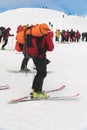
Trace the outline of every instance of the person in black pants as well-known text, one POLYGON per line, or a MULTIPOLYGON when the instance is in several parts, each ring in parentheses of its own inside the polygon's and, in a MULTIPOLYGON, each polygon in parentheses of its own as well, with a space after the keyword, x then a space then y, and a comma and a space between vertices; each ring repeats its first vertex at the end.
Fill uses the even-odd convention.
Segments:
POLYGON ((42 89, 44 80, 47 75, 47 64, 49 60, 47 62, 46 53, 48 51, 52 51, 54 49, 54 45, 52 40, 53 38, 53 32, 49 32, 48 34, 43 37, 41 41, 41 45, 43 48, 43 50, 46 50, 41 54, 39 54, 35 57, 33 57, 33 61, 35 65, 36 69, 37 72, 35 76, 32 84, 32 88, 31 97, 34 98, 39 98, 37 97, 42 98, 46 98, 47 96, 47 95, 42 89))
POLYGON ((37 74, 36 74, 33 82, 32 89, 34 89, 34 91, 40 93, 42 90, 43 81, 47 74, 47 67, 46 60, 46 56, 45 56, 42 58, 35 57, 34 56, 33 61, 36 67, 37 74))
POLYGON ((22 61, 21 68, 20 66, 20 71, 29 71, 31 70, 27 68, 27 65, 30 58, 29 56, 26 56, 26 52, 24 48, 24 44, 19 43, 19 47, 20 47, 22 51, 23 49, 23 53, 24 57, 22 61))
POLYGON ((9 27, 3 31, 3 36, 2 34, 3 38, 4 44, 3 44, 1 49, 4 50, 6 49, 4 47, 7 45, 9 36, 14 36, 14 34, 10 34, 11 27, 10 29, 9 27))

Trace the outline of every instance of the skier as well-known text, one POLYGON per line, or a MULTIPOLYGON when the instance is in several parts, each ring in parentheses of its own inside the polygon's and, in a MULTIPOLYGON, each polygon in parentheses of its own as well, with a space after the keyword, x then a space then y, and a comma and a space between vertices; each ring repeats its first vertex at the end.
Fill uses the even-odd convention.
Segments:
POLYGON ((0 43, 2 41, 3 33, 3 32, 5 29, 2 25, 0 28, 0 43))
POLYGON ((70 33, 70 42, 76 41, 75 40, 75 30, 74 32, 72 28, 71 30, 70 33))
MULTIPOLYGON (((30 57, 26 55, 26 49, 23 49, 25 45, 24 44, 20 44, 18 45, 22 48, 24 57, 21 64, 21 68, 20 71, 30 72, 29 71, 31 70, 27 68, 28 62, 30 58, 30 57)), ((23 30, 25 30, 26 31, 29 26, 29 24, 27 24, 23 26, 23 30)))
POLYGON ((41 44, 44 49, 46 49, 44 53, 42 54, 37 55, 39 56, 33 57, 33 61, 36 67, 36 70, 37 72, 34 78, 32 86, 32 93, 31 94, 33 98, 46 98, 47 96, 47 95, 42 89, 44 79, 47 75, 47 65, 46 60, 47 62, 46 57, 46 52, 49 51, 53 51, 54 47, 53 41, 52 41, 54 33, 53 35, 53 32, 50 32, 46 35, 44 35, 41 41, 41 44))
POLYGON ((55 37, 55 41, 59 42, 60 34, 61 36, 60 30, 57 29, 55 33, 56 34, 55 37))
POLYGON ((78 43, 81 36, 80 32, 77 30, 75 33, 76 40, 78 43))
MULTIPOLYGON (((25 45, 21 43, 20 44, 17 40, 16 42, 15 49, 20 52, 23 52, 23 55, 24 57, 21 64, 20 71, 21 72, 25 71, 29 71, 31 70, 27 68, 27 65, 30 58, 26 56, 26 50, 24 49, 25 47, 25 45)), ((16 34, 17 33, 18 33, 26 29, 27 27, 27 25, 21 26, 23 25, 19 25, 17 28, 16 34)))
POLYGON ((10 29, 9 27, 3 31, 3 41, 6 43, 3 44, 1 49, 4 50, 6 49, 4 48, 7 44, 9 36, 14 36, 14 34, 10 34, 11 27, 10 29))

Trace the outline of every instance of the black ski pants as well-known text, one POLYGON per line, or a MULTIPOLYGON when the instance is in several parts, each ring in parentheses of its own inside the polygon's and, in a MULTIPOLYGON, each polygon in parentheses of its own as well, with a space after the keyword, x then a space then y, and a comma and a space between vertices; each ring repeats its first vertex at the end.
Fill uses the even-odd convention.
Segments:
POLYGON ((32 88, 32 90, 33 88, 35 92, 41 92, 42 90, 44 78, 45 78, 47 74, 47 70, 46 57, 42 58, 34 57, 33 59, 34 65, 35 63, 37 73, 36 74, 33 81, 32 88))
POLYGON ((2 49, 3 48, 7 45, 8 39, 4 39, 4 44, 2 45, 2 49))
POLYGON ((23 58, 21 66, 21 70, 27 68, 28 60, 29 62, 30 57, 26 56, 26 51, 24 49, 24 44, 19 43, 19 47, 20 47, 22 51, 23 49, 23 52, 24 58, 23 58))
POLYGON ((22 70, 28 67, 27 66, 27 65, 30 58, 29 57, 25 57, 25 55, 22 61, 21 67, 21 71, 22 70))

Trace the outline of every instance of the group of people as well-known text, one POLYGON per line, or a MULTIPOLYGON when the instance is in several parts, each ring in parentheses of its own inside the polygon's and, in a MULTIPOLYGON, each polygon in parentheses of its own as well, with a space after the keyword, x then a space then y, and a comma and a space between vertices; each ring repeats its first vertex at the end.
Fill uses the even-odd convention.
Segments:
POLYGON ((3 50, 4 50, 6 45, 7 45, 9 36, 14 36, 14 34, 10 34, 11 28, 10 27, 6 28, 4 27, 0 27, 0 43, 3 39, 3 43, 4 43, 1 48, 3 50))
MULTIPOLYGON (((44 80, 47 75, 47 64, 51 62, 49 61, 51 60, 47 59, 46 54, 47 51, 53 51, 54 48, 53 39, 54 34, 50 29, 48 25, 46 29, 45 27, 45 32, 47 32, 47 34, 45 34, 45 35, 41 33, 41 38, 42 36, 40 43, 41 41, 41 46, 43 49, 44 50, 45 50, 43 54, 40 54, 40 53, 36 56, 34 57, 30 57, 26 52, 25 49, 26 49, 24 44, 19 43, 17 42, 19 41, 16 41, 15 48, 16 50, 18 46, 17 45, 19 44, 19 46, 21 50, 23 53, 24 57, 20 68, 22 72, 22 70, 30 71, 29 70, 27 67, 28 62, 30 58, 32 58, 33 62, 35 66, 36 72, 37 72, 34 78, 32 85, 32 92, 30 93, 32 98, 46 98, 47 96, 47 95, 43 90, 43 88, 42 90, 44 80)), ((14 34, 10 34, 10 32, 11 28, 9 26, 8 28, 0 27, 0 43, 3 39, 4 44, 2 45, 1 49, 4 50, 6 45, 7 45, 8 40, 9 36, 14 36, 14 34)), ((16 34, 17 33, 21 31, 25 31, 29 26, 28 23, 27 25, 19 25, 17 28, 16 34)), ((38 38, 34 37, 34 40, 38 38)))
MULTIPOLYGON (((27 67, 28 62, 30 58, 32 58, 35 68, 37 72, 35 76, 32 84, 32 88, 31 97, 36 98, 46 98, 47 96, 47 95, 43 90, 43 88, 42 90, 44 80, 47 75, 47 64, 51 62, 49 61, 51 60, 47 59, 46 54, 47 51, 53 51, 54 47, 53 40, 54 33, 51 31, 49 27, 44 29, 47 31, 47 34, 43 35, 45 34, 41 33, 42 37, 41 35, 41 42, 40 40, 41 46, 43 49, 44 50, 45 50, 43 54, 40 54, 40 53, 36 56, 31 57, 26 53, 26 49, 25 44, 19 43, 17 42, 19 41, 16 41, 15 49, 19 51, 22 51, 24 56, 22 63, 20 69, 21 67, 21 71, 29 71, 29 69, 27 67)), ((25 32, 29 27, 28 23, 27 25, 19 25, 17 28, 16 34, 17 33, 18 33, 22 31, 24 31, 25 32)), ((37 37, 33 37, 35 38, 31 38, 35 41, 37 40, 37 37)), ((17 36, 16 39, 17 40, 17 36)))
POLYGON ((59 41, 58 42, 60 41, 61 43, 68 42, 79 42, 79 41, 81 37, 81 32, 80 34, 79 30, 75 31, 72 29, 69 31, 68 29, 67 31, 65 30, 60 31, 60 28, 59 30, 57 29, 55 33, 55 41, 59 41))
MULTIPOLYGON (((27 68, 28 62, 31 57, 27 56, 26 52, 25 48, 24 50, 25 45, 21 43, 18 43, 18 41, 16 41, 15 49, 19 51, 22 51, 23 53, 24 58, 23 59, 20 67, 20 71, 24 72, 31 71, 29 70, 31 69, 27 68), (19 49, 18 47, 19 44, 19 49)), ((28 23, 27 25, 19 25, 17 28, 16 34, 17 33, 18 33, 24 30, 24 31, 29 27, 28 23)), ((46 58, 46 63, 49 64, 50 62, 50 60, 46 58)), ((32 68, 35 69, 35 66, 32 68)))

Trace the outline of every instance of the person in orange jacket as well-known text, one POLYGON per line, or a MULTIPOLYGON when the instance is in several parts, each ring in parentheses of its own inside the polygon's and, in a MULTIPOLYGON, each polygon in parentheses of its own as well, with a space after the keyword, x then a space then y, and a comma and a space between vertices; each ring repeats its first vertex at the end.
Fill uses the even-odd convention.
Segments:
MULTIPOLYGON (((26 52, 24 51, 25 49, 24 50, 25 44, 19 43, 17 40, 16 42, 15 49, 20 52, 23 52, 24 57, 21 64, 20 71, 29 71, 31 70, 27 68, 27 65, 30 58, 28 57, 26 57, 26 52)), ((16 34, 17 33, 18 33, 26 29, 25 26, 19 25, 17 28, 16 34)))

